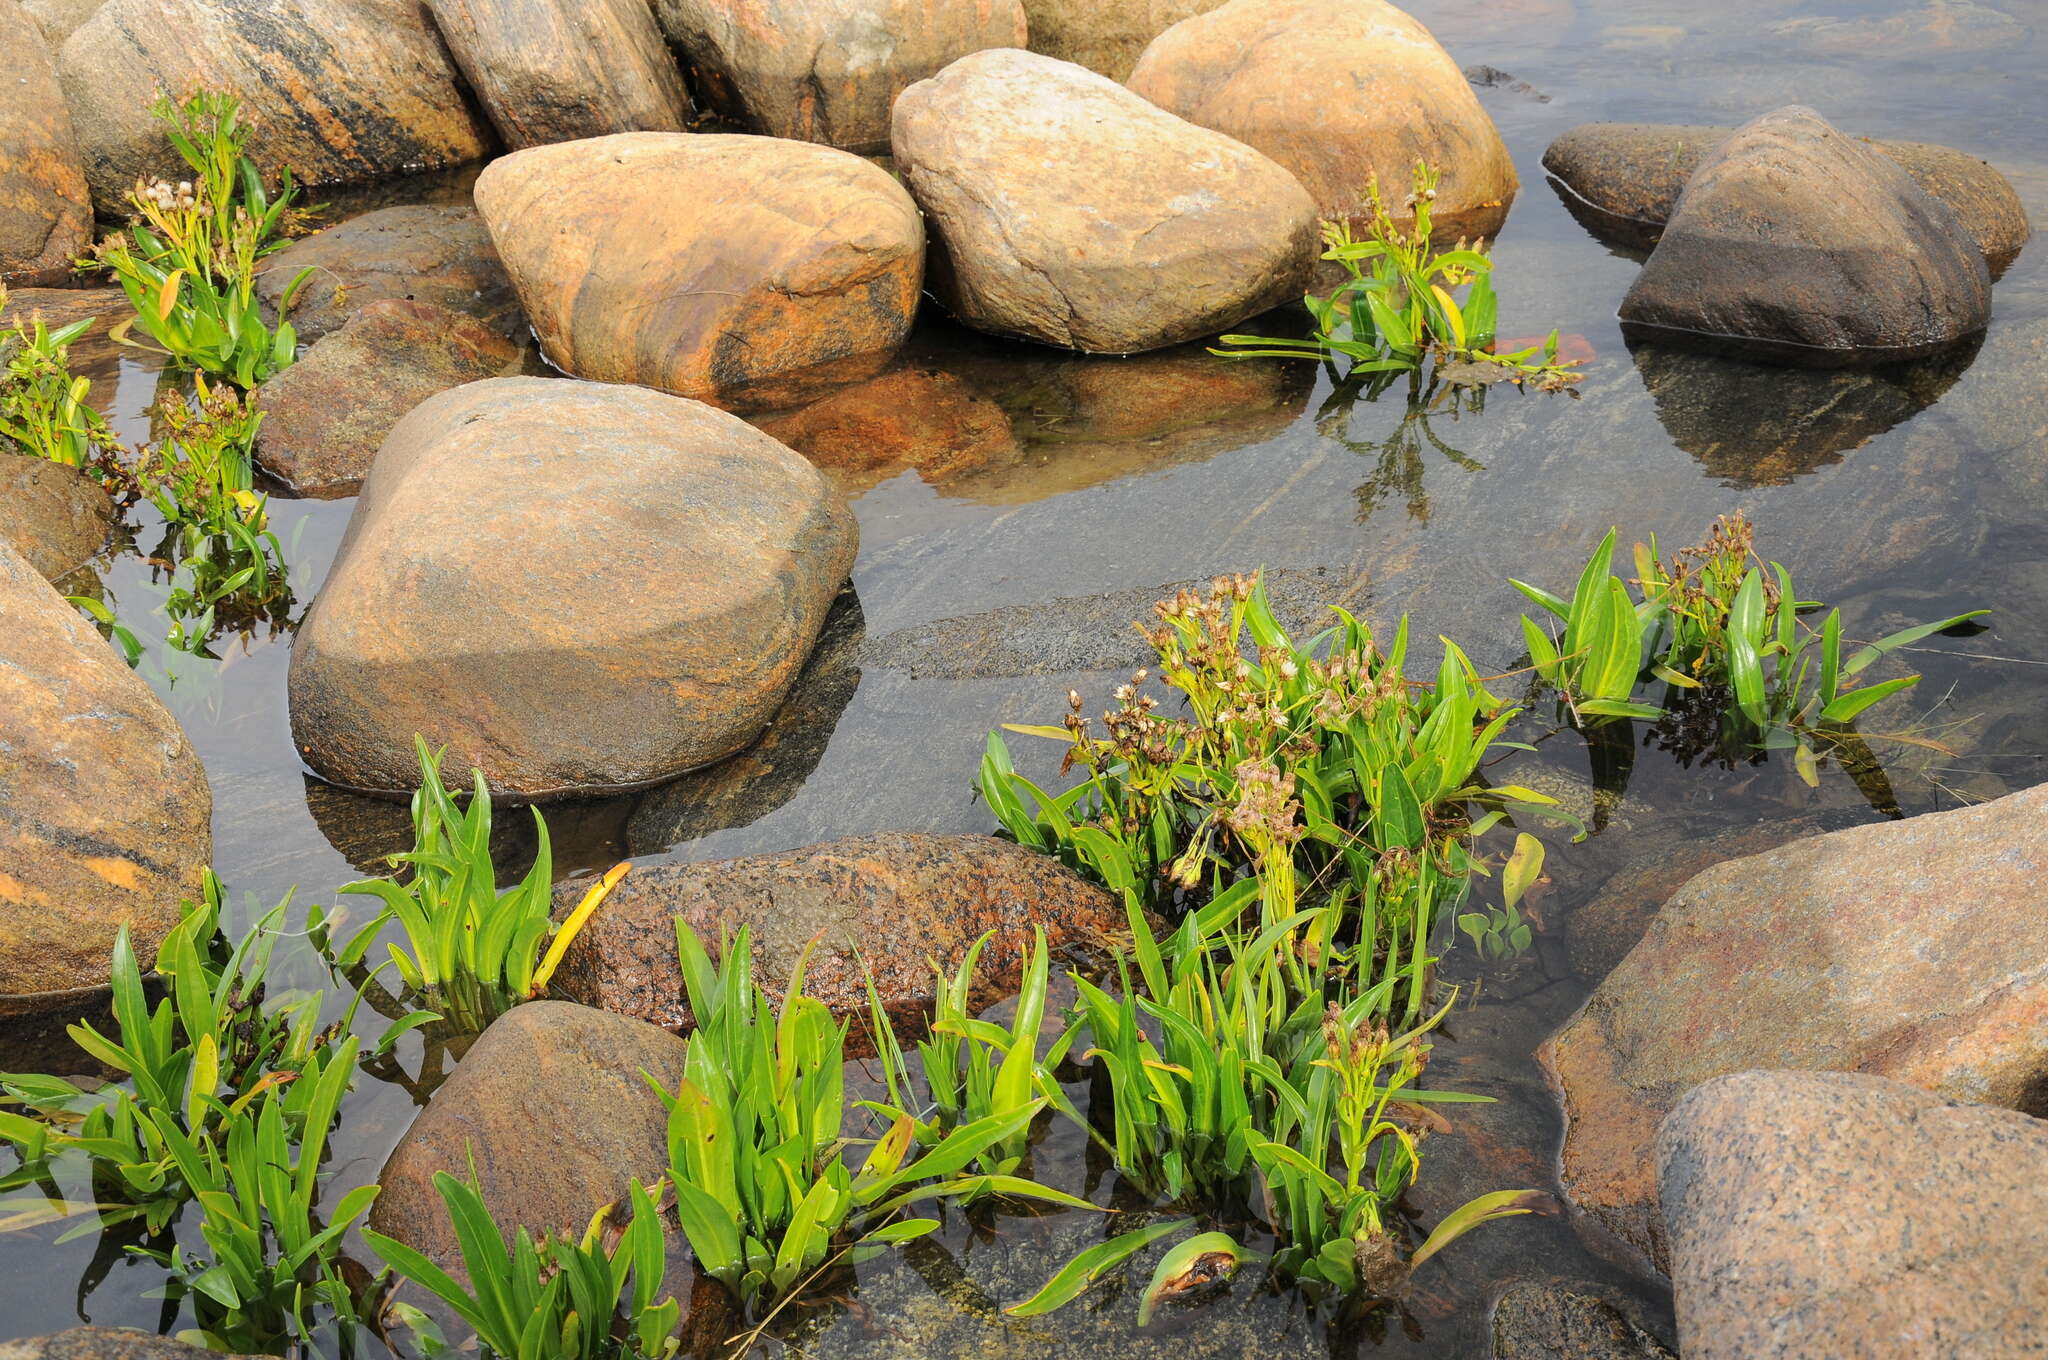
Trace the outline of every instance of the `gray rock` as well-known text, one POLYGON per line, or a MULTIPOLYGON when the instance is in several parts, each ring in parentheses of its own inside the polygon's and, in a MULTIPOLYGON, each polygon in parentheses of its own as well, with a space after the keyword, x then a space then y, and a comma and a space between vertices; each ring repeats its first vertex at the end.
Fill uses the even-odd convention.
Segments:
POLYGON ((53 53, 60 47, 65 39, 99 9, 105 0, 21 0, 21 8, 35 19, 53 53))
POLYGON ((1621 305, 1621 321, 1634 333, 1725 348, 1817 367, 1862 365, 1924 357, 1982 330, 1990 316, 1990 279, 1983 255, 1953 212, 1919 188, 1895 162, 1837 132, 1811 110, 1792 105, 1747 123, 1709 155, 1690 178, 1656 249, 1621 305))
POLYGON ((1617 1306, 1601 1298, 1558 1286, 1523 1282, 1512 1287, 1496 1303, 1492 1320, 1493 1360, 1677 1360, 1670 1349, 1630 1320, 1617 1306))
POLYGON ((524 336, 527 327, 518 300, 480 216, 472 206, 419 204, 377 209, 295 242, 266 261, 257 279, 257 292, 273 322, 284 291, 304 270, 311 270, 288 314, 303 345, 339 329, 353 312, 377 300, 394 299, 430 303, 478 318, 507 336, 524 336))
POLYGON ((84 1326, 42 1336, 0 1343, 0 1360, 223 1360, 220 1352, 189 1346, 163 1336, 123 1328, 84 1326))
POLYGON ((0 540, 5 540, 41 575, 54 582, 88 561, 105 545, 113 518, 112 501, 96 481, 74 469, 39 458, 0 452, 0 540))
POLYGON ((1666 1117, 1658 1143, 1658 1184, 1667 1228, 1681 1350, 1688 1360, 1773 1360, 1777 1358, 2022 1356, 2048 1353, 2048 1235, 2040 1231, 2048 1200, 2048 1124, 2020 1113, 1948 1100, 1912 1086, 1864 1074, 1752 1071, 1717 1078, 1692 1090, 1666 1117))

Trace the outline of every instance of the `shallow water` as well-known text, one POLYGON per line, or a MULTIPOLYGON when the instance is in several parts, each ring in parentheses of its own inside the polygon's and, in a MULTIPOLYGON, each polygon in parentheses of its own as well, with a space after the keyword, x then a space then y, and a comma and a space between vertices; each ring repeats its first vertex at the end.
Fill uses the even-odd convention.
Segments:
MULTIPOLYGON (((2048 102, 2038 94, 2048 23, 2038 6, 1741 0, 1419 0, 1411 6, 1464 65, 1490 64, 1535 88, 1482 90, 1526 180, 1495 253, 1504 335, 1558 327, 1594 352, 1578 400, 1492 389, 1480 409, 1411 412, 1396 395, 1346 407, 1312 369, 1218 362, 1194 350, 1133 360, 1083 359, 924 325, 905 365, 1001 408, 1019 436, 1013 448, 940 466, 846 473, 864 539, 852 586, 790 710, 760 749, 662 790, 550 811, 564 873, 631 858, 706 860, 885 829, 988 830, 970 780, 992 723, 1045 719, 1070 683, 1098 701, 1142 655, 1125 621, 1170 584, 1264 566, 1300 616, 1327 600, 1459 638, 1483 667, 1507 670, 1520 650, 1508 574, 1562 587, 1605 528, 1686 544, 1719 514, 1743 509, 1806 593, 1825 593, 1862 635, 1983 605, 1998 610, 1986 633, 1934 640, 1909 660, 1928 677, 1913 698, 1877 712, 1941 738, 1954 754, 1900 748, 1889 774, 1900 811, 1919 813, 2039 782, 2048 728, 2048 252, 2037 242, 2002 278, 1984 343, 1941 364, 1871 375, 1794 373, 1625 346, 1612 316, 1637 264, 1587 237, 1543 182, 1538 158, 1552 135, 1590 119, 1735 123, 1786 101, 1810 102, 1848 132, 1949 143, 1988 157, 2014 181, 2037 224, 2048 225, 2048 102)), ((1487 1354, 1489 1303, 1515 1280, 1557 1281, 1611 1298, 1669 1340, 1669 1292, 1642 1264, 1563 1212, 1487 1226, 1426 1266, 1406 1311, 1339 1326, 1247 1273, 1222 1293, 1138 1331, 1133 1297, 1104 1288, 1049 1318, 1000 1316, 1105 1225, 1081 1213, 964 1222, 901 1256, 876 1261, 766 1344, 813 1356, 1487 1354)), ((1518 963, 1487 967, 1460 953, 1452 974, 1471 985, 1438 1050, 1437 1080, 1498 1097, 1431 1141, 1411 1207, 1425 1224, 1471 1194, 1515 1185, 1554 1189, 1561 1116, 1532 1052, 1585 998, 1593 959, 1616 957, 1641 914, 1585 909, 1615 874, 1754 838, 1759 822, 1832 827, 1886 815, 1837 769, 1809 791, 1783 762, 1689 768, 1636 733, 1632 761, 1530 718, 1520 732, 1541 748, 1498 771, 1594 809, 1593 771, 1605 772, 1599 833, 1578 846, 1554 841, 1538 947, 1518 963)), ((298 888, 320 902, 404 840, 402 811, 312 781, 293 753, 283 698, 288 636, 224 645, 218 663, 153 648, 144 670, 193 736, 214 785, 216 866, 244 907, 298 888)), ((93 1322, 163 1326, 155 1269, 47 1229, 0 1239, 0 1339, 93 1322)), ((373 1178, 438 1067, 406 1040, 403 1082, 363 1081, 343 1116, 329 1197, 373 1178)), ((350 514, 350 503, 277 500, 271 512, 301 602, 316 590, 350 514)), ((1116 1184, 1071 1128, 1051 1124, 1037 1149, 1037 1174, 1109 1204, 1116 1184)), ((133 553, 99 563, 100 588, 148 641, 163 588, 133 553)), ((134 438, 156 378, 145 363, 107 359, 100 392, 134 438)), ((506 869, 522 855, 517 817, 506 817, 506 869)))

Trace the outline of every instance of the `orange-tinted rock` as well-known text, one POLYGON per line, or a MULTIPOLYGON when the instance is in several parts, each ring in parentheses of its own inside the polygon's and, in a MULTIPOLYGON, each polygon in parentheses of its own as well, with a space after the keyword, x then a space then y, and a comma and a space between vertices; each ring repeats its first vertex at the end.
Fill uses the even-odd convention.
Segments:
POLYGON ((869 377, 901 343, 916 309, 923 275, 924 229, 915 204, 890 174, 851 154, 814 144, 748 136, 634 133, 524 150, 494 162, 476 182, 475 199, 549 359, 580 378, 643 385, 754 410, 791 404, 787 384, 827 370, 841 377, 869 377))
POLYGON ((743 748, 762 731, 793 684, 856 554, 857 528, 835 491, 802 457, 720 410, 645 389, 544 378, 500 378, 456 388, 422 402, 391 431, 372 466, 333 568, 294 640, 289 689, 293 735, 315 773, 350 788, 397 792, 417 782, 413 734, 448 748, 449 769, 481 768, 494 791, 531 800, 655 784, 743 748))
POLYGON ((129 925, 137 956, 147 968, 164 936, 179 918, 181 899, 196 895, 211 852, 211 794, 204 770, 177 722, 99 633, 13 549, 0 541, 0 1014, 32 1010, 108 980, 110 954, 120 924, 129 925))
POLYGON ((92 216, 81 155, 50 51, 36 20, 12 3, 0 7, 0 51, 7 54, 0 90, 0 284, 28 285, 64 282, 71 277, 73 259, 89 251, 92 243, 92 216))
POLYGON ((1028 20, 1030 50, 1085 66, 1116 81, 1125 80, 1146 45, 1168 27, 1191 16, 1212 10, 1224 0, 1023 0, 1028 20))
POLYGON ((457 73, 421 0, 109 0, 64 42, 58 63, 96 206, 114 216, 126 216, 123 196, 139 177, 184 178, 190 175, 149 110, 156 92, 206 88, 236 93, 257 129, 250 151, 268 170, 287 165, 304 184, 353 183, 457 165, 485 157, 492 144, 490 133, 459 87, 457 73))
POLYGON ((427 0, 454 57, 508 148, 517 148, 630 131, 682 131, 692 112, 680 70, 661 34, 646 0, 427 0))
POLYGON ((1173 116, 1113 82, 1079 66, 1011 48, 975 53, 905 91, 896 104, 892 144, 898 168, 935 227, 933 290, 957 317, 976 328, 1088 352, 1125 353, 1155 349, 1210 334, 1299 296, 1314 258, 1315 206, 1292 175, 1256 150, 1173 116))
POLYGON ((772 136, 820 142, 863 153, 888 150, 891 106, 904 87, 933 74, 962 55, 989 47, 1023 46, 1026 36, 1024 9, 1018 0, 659 0, 663 28, 688 57, 701 88, 723 113, 772 136))
POLYGON ((523 337, 526 327, 517 298, 479 214, 472 206, 416 204, 377 209, 299 240, 267 259, 257 277, 257 292, 273 320, 285 289, 305 270, 312 271, 296 295, 288 315, 303 345, 339 329, 356 309, 385 298, 430 303, 483 320, 501 333, 523 337))
POLYGON ((39 457, 22 456, 0 449, 0 540, 6 540, 41 576, 54 581, 83 564, 105 545, 113 518, 112 502, 100 484, 77 470, 39 457))
POLYGON ((1362 229, 1371 216, 1360 200, 1368 180, 1377 174, 1384 200, 1398 224, 1411 225, 1414 217, 1405 207, 1415 162, 1425 160, 1440 175, 1433 207, 1435 241, 1495 236, 1520 185, 1505 145, 1458 65, 1420 22, 1384 0, 1232 0, 1217 10, 1176 24, 1146 48, 1128 82, 1132 89, 1170 112, 1256 147, 1292 172, 1310 192, 1323 219, 1350 219, 1362 229))
POLYGON ((756 426, 810 459, 850 488, 865 487, 908 467, 926 481, 941 485, 993 462, 1014 457, 1019 445, 1005 410, 955 373, 908 367, 838 391, 796 411, 755 419, 756 426))

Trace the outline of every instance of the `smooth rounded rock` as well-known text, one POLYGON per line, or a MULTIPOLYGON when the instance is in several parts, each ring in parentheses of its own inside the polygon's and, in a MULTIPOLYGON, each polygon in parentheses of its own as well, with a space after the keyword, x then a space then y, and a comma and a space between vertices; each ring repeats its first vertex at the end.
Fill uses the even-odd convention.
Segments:
POLYGON ((472 206, 419 204, 377 209, 296 241, 266 260, 257 277, 257 293, 273 323, 286 290, 304 271, 311 271, 295 296, 288 315, 303 345, 338 330, 357 309, 379 300, 394 299, 434 304, 482 320, 504 335, 523 336, 527 327, 516 295, 479 214, 472 206))
POLYGON ((108 0, 64 41, 58 67, 82 147, 95 205, 104 212, 125 217, 124 196, 137 179, 190 177, 149 108, 155 91, 206 88, 236 93, 256 127, 250 151, 270 172, 287 165, 304 185, 354 183, 464 164, 488 155, 493 139, 458 84, 457 73, 421 0, 108 0))
POLYGON ((923 275, 924 229, 915 204, 889 173, 858 157, 828 147, 773 138, 706 134, 635 133, 524 150, 491 163, 475 185, 475 199, 549 359, 575 376, 606 382, 631 382, 753 410, 791 404, 791 385, 816 376, 867 377, 902 343, 916 309, 923 275))
POLYGON ((448 769, 481 768, 495 793, 534 800, 655 784, 744 748, 763 730, 793 683, 854 558, 858 529, 837 495, 805 459, 712 407, 640 388, 517 376, 469 384, 427 399, 394 427, 375 460, 331 572, 296 636, 288 688, 294 737, 314 772, 347 788, 401 792, 417 783, 413 733, 448 749, 448 769))
POLYGON ((163 937, 179 919, 181 900, 197 895, 211 852, 211 795, 205 772, 178 723, 103 637, 13 549, 0 541, 0 1015, 32 1011, 107 982, 110 956, 120 925, 128 924, 136 956, 148 968, 163 937))
POLYGON ((1895 162, 1834 130, 1814 111, 1793 105, 1751 121, 1713 151, 1688 181, 1657 246, 1621 305, 1620 319, 1634 333, 1819 367, 1863 365, 1924 357, 1983 330, 1990 317, 1990 278, 1982 254, 1953 211, 1919 188, 1895 162))
POLYGON ((977 52, 905 91, 896 104, 893 145, 897 166, 935 227, 933 290, 955 315, 974 327, 1088 352, 1131 353, 1206 336, 1298 296, 1307 278, 1317 237, 1314 203, 1290 173, 1251 147, 1175 117, 1114 82, 1078 66, 1015 49, 977 52))
POLYGON ((891 106, 902 90, 971 51, 1024 45, 1027 24, 1020 0, 658 0, 663 28, 688 59, 708 102, 754 129, 778 137, 819 142, 859 152, 888 150, 891 106))
POLYGON ((507 147, 512 149, 629 131, 683 131, 693 111, 688 92, 646 0, 427 0, 442 35, 507 147))
POLYGON ((0 75, 0 285, 36 285, 64 283, 72 277, 72 261, 91 250, 93 221, 83 161, 44 32, 29 12, 12 3, 0 5, 0 51, 8 54, 0 75))
POLYGON ((123 1328, 95 1326, 82 1326, 51 1334, 0 1343, 0 1360, 221 1360, 221 1352, 191 1346, 157 1334, 123 1328))
POLYGON ((1225 0, 1022 0, 1028 21, 1030 50, 1084 66, 1117 81, 1125 80, 1147 43, 1173 24, 1215 8, 1225 0))
POLYGON ((1687 1360, 1756 1360, 1864 1356, 1894 1360, 2037 1355, 2048 1351, 2048 1156, 2048 1122, 2007 1110, 1956 1102, 1910 1086, 1863 1074, 1749 1070, 1710 1081, 1689 1092, 1664 1121, 1659 1142, 1659 1187, 1669 1239, 1680 1348, 1687 1360))
POLYGON ((1506 146, 1459 66, 1419 21, 1384 0, 1233 0, 1214 11, 1175 24, 1146 47, 1127 83, 1131 89, 1173 114, 1251 145, 1288 169, 1311 194, 1322 219, 1351 221, 1361 234, 1371 219, 1363 191, 1376 174, 1388 212, 1403 230, 1413 226, 1414 214, 1406 205, 1418 159, 1440 173, 1433 210, 1433 239, 1441 244, 1496 236, 1520 185, 1506 146))
POLYGON ((39 458, 0 452, 0 540, 5 540, 44 578, 54 581, 83 565, 104 547, 113 521, 113 506, 106 492, 96 481, 77 470, 39 458))

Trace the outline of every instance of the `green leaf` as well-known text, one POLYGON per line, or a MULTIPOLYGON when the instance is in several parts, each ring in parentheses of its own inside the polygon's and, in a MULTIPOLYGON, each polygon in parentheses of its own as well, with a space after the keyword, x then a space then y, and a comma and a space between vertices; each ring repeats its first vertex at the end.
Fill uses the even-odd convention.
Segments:
POLYGON ((1184 1230, 1193 1224, 1193 1218, 1183 1218, 1120 1235, 1082 1251, 1070 1260, 1033 1297, 1003 1310, 1009 1316, 1034 1316, 1054 1310, 1075 1298, 1103 1274, 1157 1240, 1184 1230))
POLYGON ((1244 1249, 1226 1233, 1212 1231, 1189 1238, 1176 1245, 1157 1263, 1142 1299, 1138 1316, 1139 1326, 1148 1325, 1158 1303, 1198 1285, 1226 1280, 1232 1276, 1245 1255, 1244 1249))
POLYGON ((1821 721, 1829 723, 1847 723, 1881 700, 1918 684, 1922 677, 1913 675, 1845 692, 1823 708, 1820 715, 1821 721))

